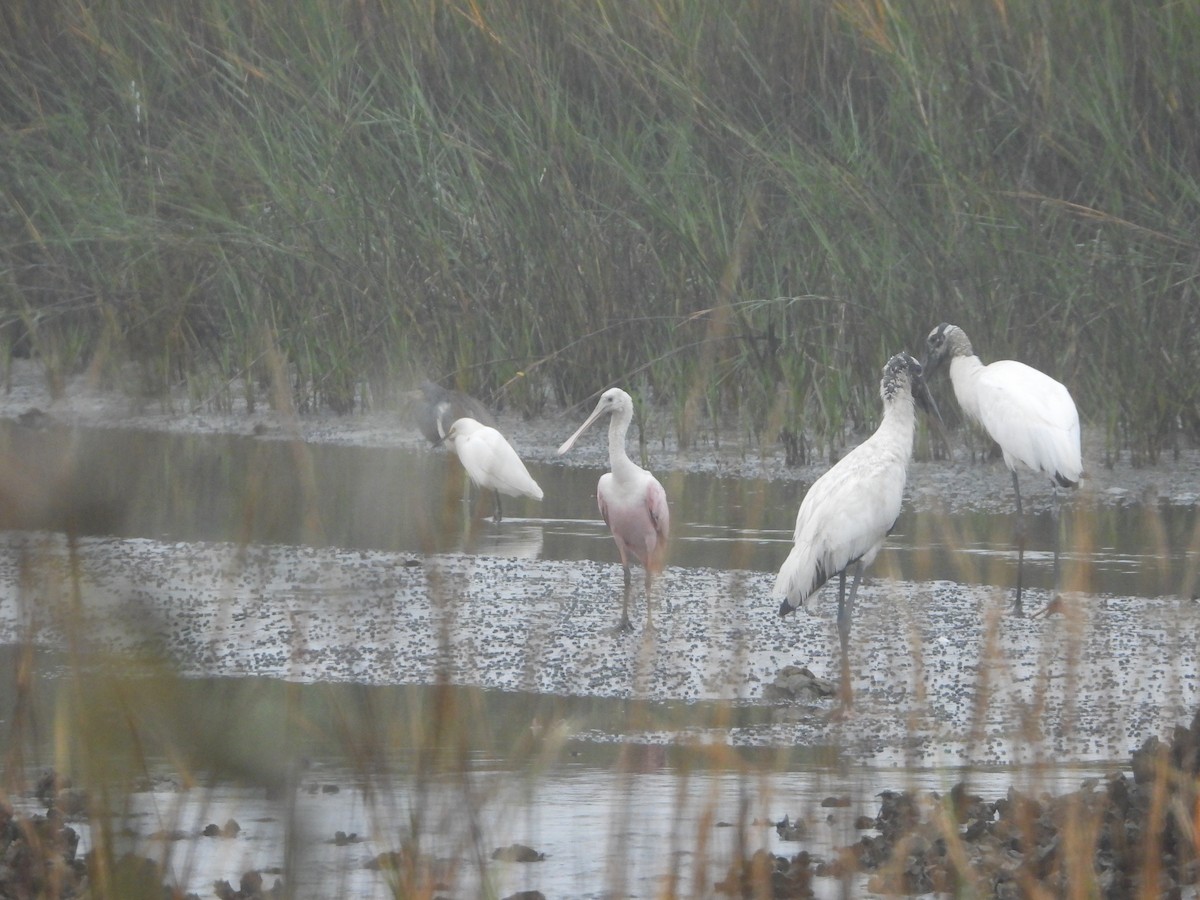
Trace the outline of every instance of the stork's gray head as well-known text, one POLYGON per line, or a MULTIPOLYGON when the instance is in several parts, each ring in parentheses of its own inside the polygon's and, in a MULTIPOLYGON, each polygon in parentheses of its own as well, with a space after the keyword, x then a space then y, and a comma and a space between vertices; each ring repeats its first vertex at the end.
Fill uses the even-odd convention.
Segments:
POLYGON ((974 356, 970 340, 960 327, 947 323, 941 323, 931 331, 926 340, 927 351, 925 359, 926 377, 930 377, 945 363, 957 356, 974 356))
POLYGON ((885 403, 889 403, 903 394, 909 394, 920 408, 926 413, 935 417, 941 422, 940 413, 925 381, 923 365, 906 352, 902 351, 890 358, 884 367, 880 390, 881 396, 885 403))
POLYGON ((902 351, 891 357, 883 368, 883 376, 880 387, 881 397, 886 401, 893 399, 902 392, 911 392, 916 379, 921 377, 922 366, 906 352, 902 351))

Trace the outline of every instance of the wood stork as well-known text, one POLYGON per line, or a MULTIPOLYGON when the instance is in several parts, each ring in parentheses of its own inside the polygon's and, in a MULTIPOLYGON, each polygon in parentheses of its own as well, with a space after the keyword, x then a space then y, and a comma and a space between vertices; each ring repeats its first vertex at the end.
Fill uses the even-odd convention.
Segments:
POLYGON ((912 454, 916 425, 915 405, 935 415, 937 411, 923 379, 921 364, 903 351, 890 358, 884 367, 880 388, 884 416, 875 432, 816 480, 805 495, 797 516, 793 546, 778 574, 772 595, 781 601, 778 615, 785 616, 801 605, 835 574, 839 579, 837 623, 841 648, 841 697, 843 708, 851 704, 848 652, 850 625, 855 596, 865 567, 873 561, 900 514, 908 466, 912 454), (845 593, 846 571, 851 565, 855 566, 849 597, 845 593))
POLYGON ((974 352, 967 334, 958 326, 942 322, 927 337, 927 368, 930 375, 948 360, 950 377, 958 403, 968 417, 980 425, 1000 447, 1012 477, 1017 509, 1016 532, 1018 568, 1014 611, 1022 613, 1022 573, 1025 536, 1017 469, 1018 462, 1049 477, 1055 486, 1052 513, 1055 527, 1054 578, 1057 586, 1059 563, 1058 528, 1058 486, 1075 487, 1082 474, 1081 434, 1077 409, 1066 386, 1040 371, 1018 361, 1003 360, 984 365, 974 352))
POLYGON ((527 496, 537 500, 543 499, 543 491, 530 474, 516 452, 498 430, 469 417, 463 417, 453 421, 443 438, 454 450, 472 482, 480 489, 493 491, 495 495, 494 523, 502 520, 500 493, 512 496, 527 496))
POLYGON ((484 425, 494 428, 497 424, 493 415, 480 401, 462 392, 446 388, 431 381, 427 380, 422 382, 417 391, 410 392, 410 396, 417 400, 416 423, 425 438, 432 444, 441 444, 451 424, 459 418, 472 418, 484 425))
POLYGON ((633 462, 627 455, 625 447, 627 429, 633 418, 633 405, 630 394, 614 386, 603 393, 595 409, 574 434, 557 449, 558 456, 566 453, 589 426, 603 415, 611 414, 608 433, 610 470, 598 480, 597 501, 603 519, 609 527, 618 548, 624 572, 624 595, 621 620, 618 627, 623 630, 631 628, 628 612, 631 587, 630 555, 644 566, 647 612, 647 629, 653 628, 650 595, 653 576, 664 569, 669 532, 669 510, 665 490, 653 475, 633 462))

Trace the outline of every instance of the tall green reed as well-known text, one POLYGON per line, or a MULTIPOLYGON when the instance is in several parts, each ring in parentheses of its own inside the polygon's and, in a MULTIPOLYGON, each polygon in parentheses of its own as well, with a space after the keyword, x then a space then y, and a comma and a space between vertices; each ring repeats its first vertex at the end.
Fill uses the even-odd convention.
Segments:
POLYGON ((12 352, 41 354, 53 379, 92 362, 101 343, 58 338, 108 332, 105 353, 137 359, 151 394, 179 381, 255 379, 264 328, 276 334, 301 409, 384 403, 421 373, 445 379, 529 414, 586 397, 608 382, 637 382, 654 402, 672 407, 680 441, 693 440, 699 419, 728 418, 765 443, 785 424, 831 447, 877 414, 873 388, 881 362, 901 347, 916 353, 930 326, 947 319, 963 323, 985 357, 1017 356, 1049 370, 1073 388, 1086 420, 1102 426, 1109 450, 1151 461, 1199 428, 1196 332, 1196 95, 1198 14, 1187 5, 1150 9, 1129 0, 929 7, 921 3, 600 5, 579 3, 242 4, 213 0, 181 10, 160 0, 126 0, 89 10, 64 1, 12 15, 0 51, 6 209, 0 266, 5 330, 12 352))

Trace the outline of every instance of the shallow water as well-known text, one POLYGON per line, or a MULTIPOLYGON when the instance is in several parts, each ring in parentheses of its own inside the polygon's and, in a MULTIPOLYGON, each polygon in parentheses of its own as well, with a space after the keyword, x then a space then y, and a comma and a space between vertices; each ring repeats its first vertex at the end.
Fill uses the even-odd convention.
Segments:
MULTIPOLYGON (((183 768, 196 782, 187 787, 178 775, 180 759, 163 756, 159 730, 147 728, 135 746, 108 748, 114 756, 138 761, 133 775, 173 773, 117 797, 118 853, 126 849, 161 860, 179 885, 206 897, 214 880, 237 881, 249 869, 265 870, 267 886, 281 876, 301 898, 392 897, 387 874, 368 865, 378 854, 395 852, 419 834, 421 854, 444 868, 452 896, 505 896, 517 890, 539 890, 551 898, 657 897, 667 877, 677 879, 677 896, 706 896, 739 854, 762 848, 789 857, 803 848, 823 860, 861 837, 855 818, 876 815, 882 790, 918 790, 944 794, 962 780, 986 800, 1001 797, 1012 787, 1032 795, 1064 793, 1117 770, 1113 765, 1046 764, 1022 769, 882 768, 839 765, 833 748, 735 749, 683 743, 671 746, 572 739, 551 727, 537 735, 519 725, 540 715, 621 732, 623 722, 673 714, 667 710, 631 712, 631 703, 460 690, 441 697, 437 688, 364 688, 352 685, 288 685, 261 679, 197 679, 178 684, 162 706, 202 710, 204 695, 235 714, 193 721, 197 746, 209 753, 203 769, 183 768), (369 746, 370 727, 412 716, 430 719, 432 705, 447 703, 457 708, 487 709, 490 715, 470 722, 464 747, 450 748, 435 741, 369 746), (494 849, 520 843, 546 855, 540 863, 493 862, 494 849), (803 841, 784 841, 772 824, 785 818, 806 828, 803 841), (206 825, 225 826, 232 819, 241 828, 233 837, 204 837, 206 825), (341 726, 360 736, 357 755, 333 737, 341 726)), ((72 687, 65 658, 49 654, 38 660, 46 688, 83 691, 83 701, 102 717, 120 713, 120 696, 94 677, 72 687)), ((842 883, 826 876, 814 882, 817 897, 842 897, 842 883)), ((0 695, 11 696, 12 651, 2 651, 0 695)), ((91 844, 86 822, 76 821, 83 854, 91 844)), ((42 809, 27 795, 16 806, 29 814, 42 809)), ((865 893, 865 875, 850 884, 851 896, 865 893)), ((41 696, 36 716, 49 711, 49 698, 41 696)), ((677 722, 697 713, 675 711, 677 722)))
MULTIPOLYGON (((595 507, 595 482, 602 470, 531 462, 528 467, 546 492, 545 502, 503 497, 506 520, 498 527, 490 522, 491 497, 477 497, 451 453, 432 449, 347 447, 228 435, 185 435, 105 429, 31 429, 0 422, 0 447, 6 458, 23 460, 22 478, 34 501, 0 507, 0 529, 73 529, 79 534, 195 541, 295 544, 420 553, 463 552, 519 558, 617 561, 616 549, 595 507)), ((774 572, 786 556, 805 484, 671 472, 661 476, 672 503, 672 565, 774 572)), ((1146 597, 1179 591, 1197 518, 1195 506, 1160 502, 1099 504, 1064 495, 1062 522, 1064 560, 1086 563, 1087 589, 1146 597)), ((941 511, 935 483, 913 491, 876 568, 919 581, 942 579, 1004 587, 1015 583, 1014 516, 978 510, 950 516, 941 511)), ((1053 583, 1054 521, 1049 511, 1051 491, 1027 474, 1022 482, 1027 514, 1026 586, 1049 588, 1053 583)), ((1011 492, 1006 472, 999 481, 1006 500, 1011 492)))
MULTIPOLYGON (((819 853, 856 839, 847 809, 826 823, 821 798, 851 793, 858 811, 873 815, 877 790, 917 785, 947 790, 961 774, 951 769, 846 768, 836 745, 820 743, 761 750, 740 746, 712 752, 640 744, 645 733, 697 735, 772 727, 770 708, 752 703, 658 702, 514 691, 305 683, 247 677, 158 681, 141 669, 131 679, 163 693, 156 702, 130 687, 129 677, 84 679, 82 689, 68 657, 37 655, 32 706, 19 683, 22 656, 9 649, 0 664, 0 711, 8 736, 21 735, 29 764, 69 766, 55 722, 68 695, 105 722, 123 721, 122 701, 144 714, 137 747, 113 747, 113 757, 171 770, 165 752, 183 738, 198 754, 187 762, 206 790, 135 793, 130 821, 143 853, 169 852, 174 870, 201 894, 215 877, 235 881, 244 868, 278 865, 297 832, 286 827, 288 808, 264 799, 263 784, 285 783, 302 758, 318 766, 303 773, 296 808, 311 843, 293 881, 312 896, 383 896, 384 880, 362 866, 375 853, 397 849, 415 808, 430 805, 426 831, 447 844, 434 850, 463 856, 520 841, 548 854, 547 862, 525 866, 465 862, 462 877, 494 879, 499 894, 534 886, 551 896, 652 895, 664 874, 708 885, 723 875, 737 830, 714 823, 803 816, 812 822, 810 848, 819 853), (454 800, 462 779, 417 788, 413 753, 469 763, 471 802, 454 800), (247 831, 235 839, 145 843, 159 827, 195 831, 235 817, 247 831), (448 703, 462 727, 454 748, 404 740, 445 712, 448 703), (532 737, 539 723, 557 723, 562 739, 543 754, 532 737), (339 848, 329 842, 337 829, 371 837, 339 848), (383 725, 389 756, 363 737, 383 725)), ((519 560, 600 563, 618 584, 615 548, 593 505, 597 470, 530 462, 546 502, 505 499, 505 522, 472 521, 462 471, 450 454, 419 448, 372 449, 220 435, 178 435, 117 430, 26 429, 5 422, 0 428, 11 502, 0 507, 0 528, 155 540, 154 555, 207 543, 324 547, 411 555, 464 554, 519 560)), ((703 571, 773 573, 787 554, 794 517, 806 484, 672 473, 662 476, 673 506, 672 579, 703 571)), ((1072 590, 1128 598, 1172 597, 1184 582, 1196 514, 1188 505, 1090 502, 1075 496, 1064 506, 1065 563, 1072 590)), ((984 511, 944 513, 938 473, 925 470, 910 481, 912 497, 871 574, 920 584, 993 585, 1006 592, 1015 577, 1011 515, 984 511)), ((1030 509, 1026 585, 1043 591, 1053 584, 1049 491, 1023 480, 1030 509)), ((1046 789, 1074 788, 1082 777, 1112 768, 1095 762, 1087 769, 974 771, 971 780, 981 792, 1003 793, 1014 780, 1045 779, 1046 789)), ((796 852, 767 826, 744 830, 748 846, 796 852)), ((311 605, 350 604, 369 597, 369 588, 342 596, 318 583, 311 605)), ((246 598, 229 596, 231 646, 246 598)), ((310 588, 291 582, 278 593, 291 599, 310 588)), ((990 482, 1008 491, 1008 474, 990 472, 990 482)), ((272 552, 275 565, 292 565, 287 553, 272 552)), ((250 654, 241 673, 267 662, 250 654)), ((178 585, 178 602, 192 598, 178 585)))
MULTIPOLYGON (((878 812, 877 792, 898 785, 895 776, 866 770, 840 774, 818 771, 773 773, 763 778, 727 772, 687 772, 665 766, 654 772, 623 772, 572 763, 539 772, 534 780, 478 761, 467 776, 437 781, 419 797, 407 786, 396 786, 365 800, 366 785, 349 772, 332 768, 308 775, 292 806, 247 798, 243 792, 226 789, 136 794, 129 821, 139 832, 173 828, 193 833, 233 817, 244 829, 235 839, 203 838, 180 841, 169 848, 172 870, 182 883, 201 893, 218 878, 236 884, 239 873, 253 867, 284 867, 286 845, 302 847, 291 882, 297 897, 392 897, 385 875, 366 866, 378 853, 394 851, 414 811, 428 823, 421 852, 447 862, 456 896, 506 896, 518 890, 537 890, 556 898, 652 897, 662 895, 666 879, 675 879, 680 896, 711 896, 711 886, 724 878, 738 849, 793 855, 803 847, 820 858, 831 858, 835 848, 855 843, 863 832, 853 827, 855 817, 878 812), (516 843, 531 847, 547 857, 539 862, 517 863, 492 861, 492 851, 516 843), (770 823, 785 817, 807 824, 805 841, 783 841, 770 823), (820 805, 828 797, 849 797, 848 807, 825 808, 820 805), (359 840, 339 846, 333 840, 336 830, 359 840), (469 822, 460 812, 469 805, 476 814, 469 822)), ((1022 787, 1059 793, 1078 788, 1083 778, 1104 773, 1080 767, 1044 773, 1022 787)), ((949 770, 931 770, 905 777, 904 787, 946 793, 960 774, 949 770)), ((990 800, 1005 795, 1012 776, 984 772, 972 774, 973 791, 990 800)), ((841 897, 841 881, 827 877, 815 879, 816 897, 841 897)), ((864 894, 865 877, 852 881, 852 895, 864 894)))

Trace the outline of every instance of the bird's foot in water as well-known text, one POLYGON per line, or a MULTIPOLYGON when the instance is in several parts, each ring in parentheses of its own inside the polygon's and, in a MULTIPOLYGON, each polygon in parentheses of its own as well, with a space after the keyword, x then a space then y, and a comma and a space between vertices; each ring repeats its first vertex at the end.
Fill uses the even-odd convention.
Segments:
POLYGON ((1038 618, 1047 617, 1053 615, 1061 615, 1065 613, 1065 608, 1064 601, 1061 595, 1056 593, 1042 610, 1032 613, 1029 618, 1038 618))
POLYGON ((828 721, 835 722, 844 722, 851 718, 853 713, 853 701, 845 700, 831 710, 827 717, 828 721))
POLYGON ((612 631, 617 634, 633 632, 633 626, 631 621, 627 616, 623 616, 619 622, 613 627, 612 631))
POLYGON ((854 703, 854 697, 849 671, 843 671, 842 676, 837 688, 837 706, 829 712, 829 721, 836 722, 846 721, 852 715, 854 703))

